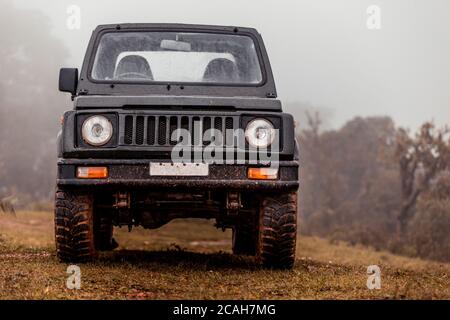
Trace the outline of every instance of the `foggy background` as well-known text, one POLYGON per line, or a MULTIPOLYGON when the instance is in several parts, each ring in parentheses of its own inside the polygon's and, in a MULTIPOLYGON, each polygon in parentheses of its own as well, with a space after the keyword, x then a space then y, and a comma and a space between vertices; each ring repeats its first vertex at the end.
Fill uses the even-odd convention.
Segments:
POLYGON ((54 193, 56 170, 56 135, 60 127, 60 116, 72 107, 69 95, 57 92, 59 67, 80 67, 92 30, 100 23, 150 22, 210 24, 254 27, 262 34, 270 57, 279 96, 286 111, 293 114, 297 122, 297 136, 301 145, 300 198, 300 225, 303 233, 372 246, 403 254, 446 261, 450 261, 450 140, 448 132, 438 130, 450 120, 450 2, 446 0, 377 0, 243 1, 191 0, 169 1, 129 1, 0 0, 0 215, 11 201, 16 207, 50 212, 54 193), (381 7, 381 30, 367 29, 367 9, 371 4, 381 7), (81 29, 71 30, 67 26, 69 5, 77 5, 81 10, 81 29), (403 131, 400 127, 410 128, 417 136, 403 131), (425 122, 434 121, 436 127, 425 122))
MULTIPOLYGON (((130 22, 171 22, 245 26, 255 27, 262 34, 270 57, 280 99, 286 104, 286 111, 298 114, 299 105, 320 108, 327 112, 327 120, 332 127, 337 127, 356 115, 390 115, 401 126, 416 127, 425 119, 433 119, 439 124, 450 118, 450 2, 446 0, 391 0, 387 1, 365 0, 298 0, 270 1, 166 0, 150 1, 132 0, 126 1, 108 0, 92 1, 14 0, 14 7, 34 10, 46 17, 50 32, 68 49, 63 62, 68 66, 81 67, 82 60, 91 32, 98 24, 130 22), (81 29, 70 31, 66 26, 67 6, 77 4, 81 10, 81 29), (378 5, 381 9, 381 30, 369 30, 366 25, 368 15, 365 10, 371 5, 378 5)), ((14 15, 9 17, 1 23, 18 19, 14 15)), ((14 36, 13 30, 8 29, 9 36, 14 36)), ((26 28, 28 22, 20 21, 26 28)))

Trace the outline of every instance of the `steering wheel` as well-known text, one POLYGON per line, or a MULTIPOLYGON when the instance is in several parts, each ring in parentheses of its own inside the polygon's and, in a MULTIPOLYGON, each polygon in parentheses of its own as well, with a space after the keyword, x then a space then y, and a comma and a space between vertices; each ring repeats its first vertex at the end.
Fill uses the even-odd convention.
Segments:
POLYGON ((125 72, 118 75, 117 74, 117 79, 143 79, 152 80, 149 76, 141 73, 135 72, 125 72))

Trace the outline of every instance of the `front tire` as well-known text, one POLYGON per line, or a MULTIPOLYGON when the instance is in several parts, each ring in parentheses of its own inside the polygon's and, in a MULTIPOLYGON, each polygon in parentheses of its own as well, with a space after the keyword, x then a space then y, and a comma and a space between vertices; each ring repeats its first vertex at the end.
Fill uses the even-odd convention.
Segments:
POLYGON ((297 227, 297 192, 290 193, 267 196, 262 199, 260 207, 259 232, 258 238, 257 253, 258 260, 265 268, 290 269, 294 266, 295 258, 297 227))
POLYGON ((57 256, 61 262, 83 262, 92 261, 97 255, 95 247, 94 234, 94 223, 93 196, 72 191, 68 191, 57 189, 55 197, 55 235, 57 256))

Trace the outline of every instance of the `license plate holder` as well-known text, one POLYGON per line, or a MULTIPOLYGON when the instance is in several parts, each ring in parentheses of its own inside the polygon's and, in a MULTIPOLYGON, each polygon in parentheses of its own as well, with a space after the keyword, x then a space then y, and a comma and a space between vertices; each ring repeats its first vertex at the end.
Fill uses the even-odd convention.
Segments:
POLYGON ((151 162, 150 165, 150 171, 149 169, 150 176, 208 176, 209 172, 209 165, 204 163, 167 163, 151 162))

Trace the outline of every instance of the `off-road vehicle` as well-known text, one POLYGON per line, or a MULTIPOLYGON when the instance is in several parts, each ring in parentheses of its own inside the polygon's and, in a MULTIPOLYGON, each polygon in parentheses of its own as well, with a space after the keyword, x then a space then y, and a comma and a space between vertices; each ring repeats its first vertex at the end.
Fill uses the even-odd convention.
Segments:
POLYGON ((176 218, 198 218, 215 219, 217 228, 232 228, 232 249, 235 254, 254 255, 264 267, 291 268, 295 259, 298 174, 298 153, 292 116, 283 112, 276 91, 268 56, 260 34, 252 28, 173 24, 119 24, 97 26, 89 43, 80 76, 77 69, 64 68, 60 71, 59 90, 72 93, 73 110, 65 112, 61 131, 58 137, 58 167, 55 212, 55 228, 57 255, 61 261, 90 261, 96 257, 98 251, 114 249, 118 245, 113 238, 113 226, 157 228, 176 218))

